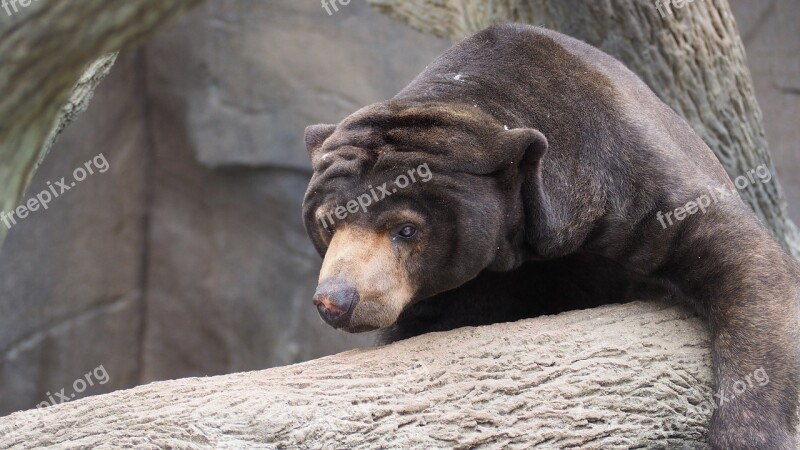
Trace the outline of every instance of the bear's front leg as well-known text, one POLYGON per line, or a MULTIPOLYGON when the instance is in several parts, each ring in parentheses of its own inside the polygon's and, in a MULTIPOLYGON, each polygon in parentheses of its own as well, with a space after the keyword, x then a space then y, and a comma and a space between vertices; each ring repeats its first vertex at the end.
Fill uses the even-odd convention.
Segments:
POLYGON ((692 298, 709 322, 712 340, 713 366, 716 380, 715 399, 716 409, 712 417, 709 433, 710 446, 714 449, 796 449, 795 441, 800 364, 798 324, 798 301, 800 294, 797 265, 793 259, 781 249, 751 212, 743 210, 737 205, 720 205, 715 210, 680 225, 683 229, 676 233, 674 258, 669 267, 672 279, 688 297, 692 298))

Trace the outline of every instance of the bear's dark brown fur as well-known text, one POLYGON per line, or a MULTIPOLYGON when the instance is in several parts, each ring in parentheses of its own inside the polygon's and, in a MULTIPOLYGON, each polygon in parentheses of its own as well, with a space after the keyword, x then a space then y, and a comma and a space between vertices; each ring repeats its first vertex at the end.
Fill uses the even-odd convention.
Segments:
POLYGON ((713 449, 794 449, 798 372, 798 268, 736 194, 725 196, 699 213, 664 228, 656 217, 714 189, 735 189, 714 155, 693 130, 617 60, 590 46, 554 32, 523 25, 497 25, 476 34, 448 50, 393 99, 363 108, 336 125, 310 126, 305 133, 314 171, 303 206, 307 230, 324 260, 315 302, 323 318, 335 327, 354 332, 382 328, 387 342, 431 331, 510 320, 622 300, 659 290, 691 303, 709 321, 718 398, 724 398, 713 415, 709 437, 713 449), (762 368, 770 383, 739 392, 737 383, 762 368), (394 182, 425 166, 432 177, 401 186, 394 182))

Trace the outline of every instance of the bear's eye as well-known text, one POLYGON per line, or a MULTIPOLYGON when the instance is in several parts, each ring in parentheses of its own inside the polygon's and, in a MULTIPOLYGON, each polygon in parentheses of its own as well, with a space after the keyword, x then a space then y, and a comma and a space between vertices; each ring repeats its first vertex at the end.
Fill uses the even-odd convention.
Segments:
POLYGON ((414 226, 410 225, 404 225, 398 232, 398 236, 402 237, 407 239, 412 237, 417 234, 417 230, 414 226))

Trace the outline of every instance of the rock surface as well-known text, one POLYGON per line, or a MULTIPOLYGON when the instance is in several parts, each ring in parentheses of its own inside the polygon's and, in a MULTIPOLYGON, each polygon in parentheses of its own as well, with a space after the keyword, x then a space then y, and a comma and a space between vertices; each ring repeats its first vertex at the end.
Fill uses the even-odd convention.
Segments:
POLYGON ((92 177, 12 229, 0 253, 0 415, 33 407, 102 363, 111 379, 78 395, 98 394, 155 380, 226 373, 289 364, 373 343, 373 336, 340 335, 322 322, 311 304, 320 260, 307 238, 300 217, 300 206, 310 172, 301 134, 308 123, 340 120, 357 107, 392 96, 449 43, 419 34, 355 1, 329 17, 318 2, 277 1, 261 2, 219 0, 198 7, 136 51, 122 52, 112 72, 96 92, 88 110, 66 129, 35 176, 26 199, 101 152, 108 157, 111 171, 92 177))
POLYGON ((789 211, 795 223, 800 223, 800 153, 798 146, 800 139, 800 127, 797 122, 800 115, 800 61, 797 56, 800 52, 800 2, 792 0, 774 0, 763 2, 755 2, 748 0, 729 0, 747 52, 748 64, 754 82, 756 94, 763 113, 766 133, 770 146, 770 152, 789 205, 789 211))
POLYGON ((134 59, 122 55, 87 110, 59 138, 54 148, 36 173, 24 198, 29 198, 47 188, 47 182, 71 176, 73 170, 102 153, 109 163, 109 170, 89 177, 52 202, 47 210, 38 210, 12 228, 0 254, 0 414, 30 408, 47 399, 47 392, 54 392, 102 363, 111 373, 111 383, 88 390, 85 394, 95 394, 132 386, 138 382, 142 301, 141 266, 146 246, 144 225, 147 142, 143 103, 136 93, 137 80, 134 59))

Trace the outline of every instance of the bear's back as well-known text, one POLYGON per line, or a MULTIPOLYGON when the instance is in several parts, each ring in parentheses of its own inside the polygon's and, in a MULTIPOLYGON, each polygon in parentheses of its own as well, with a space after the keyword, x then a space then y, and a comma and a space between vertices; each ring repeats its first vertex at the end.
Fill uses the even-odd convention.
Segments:
POLYGON ((463 40, 434 60, 422 73, 397 95, 395 99, 432 99, 471 104, 488 112, 511 127, 532 127, 541 131, 550 141, 550 158, 584 158, 601 154, 628 161, 644 152, 658 154, 662 167, 681 167, 692 171, 699 162, 704 177, 710 174, 716 182, 729 183, 728 177, 711 151, 689 125, 658 97, 640 78, 614 57, 588 44, 560 33, 531 25, 509 23, 494 25, 463 40))

